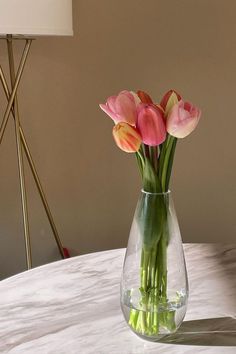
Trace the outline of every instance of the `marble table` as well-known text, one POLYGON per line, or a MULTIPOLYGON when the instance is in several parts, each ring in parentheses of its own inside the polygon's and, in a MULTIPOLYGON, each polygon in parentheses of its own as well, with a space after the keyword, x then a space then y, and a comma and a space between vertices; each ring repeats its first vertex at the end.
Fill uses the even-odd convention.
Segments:
POLYGON ((125 249, 121 249, 90 254, 52 263, 17 275, 0 282, 0 353, 63 354, 145 354, 169 353, 194 354, 200 353, 225 354, 236 354, 236 245, 202 244, 185 244, 185 251, 190 287, 190 297, 188 311, 184 323, 175 335, 161 343, 153 343, 142 340, 129 330, 122 316, 119 303, 119 283, 125 249))

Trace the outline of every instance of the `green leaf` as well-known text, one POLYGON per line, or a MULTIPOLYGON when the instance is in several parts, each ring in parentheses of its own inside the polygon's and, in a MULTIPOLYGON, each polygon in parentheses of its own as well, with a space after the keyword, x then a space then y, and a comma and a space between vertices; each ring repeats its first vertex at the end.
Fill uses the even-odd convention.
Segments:
POLYGON ((174 138, 172 146, 170 155, 169 160, 166 176, 165 189, 168 190, 169 188, 170 177, 171 175, 173 163, 175 151, 176 146, 177 142, 177 138, 174 138))
POLYGON ((168 200, 165 195, 148 193, 143 193, 136 210, 136 219, 138 223, 140 232, 142 236, 142 240, 144 247, 146 251, 150 250, 152 247, 158 243, 166 227, 167 210, 168 206, 168 200))
POLYGON ((157 174, 156 173, 150 161, 146 156, 144 161, 143 176, 143 187, 144 191, 149 192, 155 193, 157 192, 161 192, 161 184, 157 174))
POLYGON ((169 184, 171 173, 174 157, 175 149, 177 141, 177 138, 174 137, 170 135, 169 134, 162 148, 159 160, 159 172, 158 170, 159 179, 161 182, 161 187, 163 192, 167 192, 169 187, 169 184))

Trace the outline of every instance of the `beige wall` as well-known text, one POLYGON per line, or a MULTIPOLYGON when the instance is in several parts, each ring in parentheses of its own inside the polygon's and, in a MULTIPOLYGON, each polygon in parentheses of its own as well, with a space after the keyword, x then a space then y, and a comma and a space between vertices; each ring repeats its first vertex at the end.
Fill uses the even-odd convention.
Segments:
MULTIPOLYGON (((236 216, 235 117, 236 65, 236 25, 235 18, 236 4, 234 0, 119 0, 74 0, 74 38, 41 38, 34 42, 24 74, 19 95, 21 119, 59 231, 65 245, 79 253, 83 253, 125 246, 133 213, 140 188, 140 182, 134 157, 126 154, 116 148, 111 137, 112 121, 101 112, 97 105, 107 97, 124 89, 144 89, 157 99, 171 87, 179 89, 185 98, 199 105, 203 112, 202 120, 196 132, 184 141, 179 142, 175 161, 172 188, 184 241, 191 242, 221 241, 230 243, 235 240, 236 216)), ((24 270, 24 249, 12 121, 9 125, 0 150, 0 240, 1 249, 0 266, 0 276, 2 277, 24 270)), ((58 258, 56 247, 31 177, 27 170, 27 178, 31 227, 35 266, 58 258)), ((0 60, 6 68, 6 52, 4 43, 0 41, 0 60)), ((0 112, 4 111, 5 101, 1 93, 0 100, 0 112)), ((16 48, 17 58, 20 52, 20 42, 16 48)))

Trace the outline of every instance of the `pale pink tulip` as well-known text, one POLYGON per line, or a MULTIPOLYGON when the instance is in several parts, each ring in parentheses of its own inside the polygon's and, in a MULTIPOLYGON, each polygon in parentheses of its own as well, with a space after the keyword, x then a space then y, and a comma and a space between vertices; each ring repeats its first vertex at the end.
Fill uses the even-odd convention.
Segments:
POLYGON ((144 143, 150 146, 156 146, 161 144, 165 141, 166 137, 166 129, 162 110, 156 106, 151 104, 140 104, 138 108, 138 112, 137 127, 141 135, 143 143, 144 143))
POLYGON ((199 121, 201 114, 201 113, 200 109, 188 102, 185 102, 181 100, 176 104, 173 107, 169 113, 167 119, 167 123, 166 129, 167 127, 167 132, 171 135, 178 138, 183 138, 189 135, 196 127, 199 121))
POLYGON ((116 143, 119 148, 124 151, 130 153, 137 152, 139 149, 142 141, 139 133, 136 128, 124 122, 120 122, 113 127, 113 136, 116 143))
POLYGON ((100 104, 100 108, 107 114, 112 118, 115 123, 121 122, 125 122, 131 124, 129 125, 134 125, 136 124, 137 116, 137 107, 140 102, 140 101, 139 97, 133 92, 129 91, 125 90, 120 92, 117 96, 112 96, 108 98, 106 103, 104 104, 100 104))

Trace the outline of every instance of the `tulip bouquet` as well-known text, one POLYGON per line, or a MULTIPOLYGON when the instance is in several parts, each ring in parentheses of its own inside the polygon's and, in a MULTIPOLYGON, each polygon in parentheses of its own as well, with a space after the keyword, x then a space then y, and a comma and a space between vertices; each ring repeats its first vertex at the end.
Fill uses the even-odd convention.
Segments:
MULTIPOLYGON (((199 109, 191 103, 184 101, 180 95, 174 90, 169 90, 157 105, 148 94, 142 91, 135 93, 131 91, 122 91, 116 96, 109 97, 105 104, 100 104, 100 108, 111 117, 115 124, 113 128, 113 137, 118 147, 122 150, 129 153, 135 153, 142 180, 143 191, 156 195, 163 195, 168 192, 172 167, 177 140, 186 137, 195 129, 199 121, 201 113, 199 109)), ((130 309, 129 324, 134 331, 146 335, 156 335, 162 326, 170 330, 175 326, 173 311, 166 311, 158 315, 156 310, 160 304, 163 305, 168 302, 167 293, 167 257, 166 252, 169 240, 166 199, 154 198, 150 204, 145 198, 138 206, 138 225, 142 235, 142 251, 140 259, 140 290, 141 296, 139 309, 130 309), (157 215, 155 209, 159 210, 157 215)))

